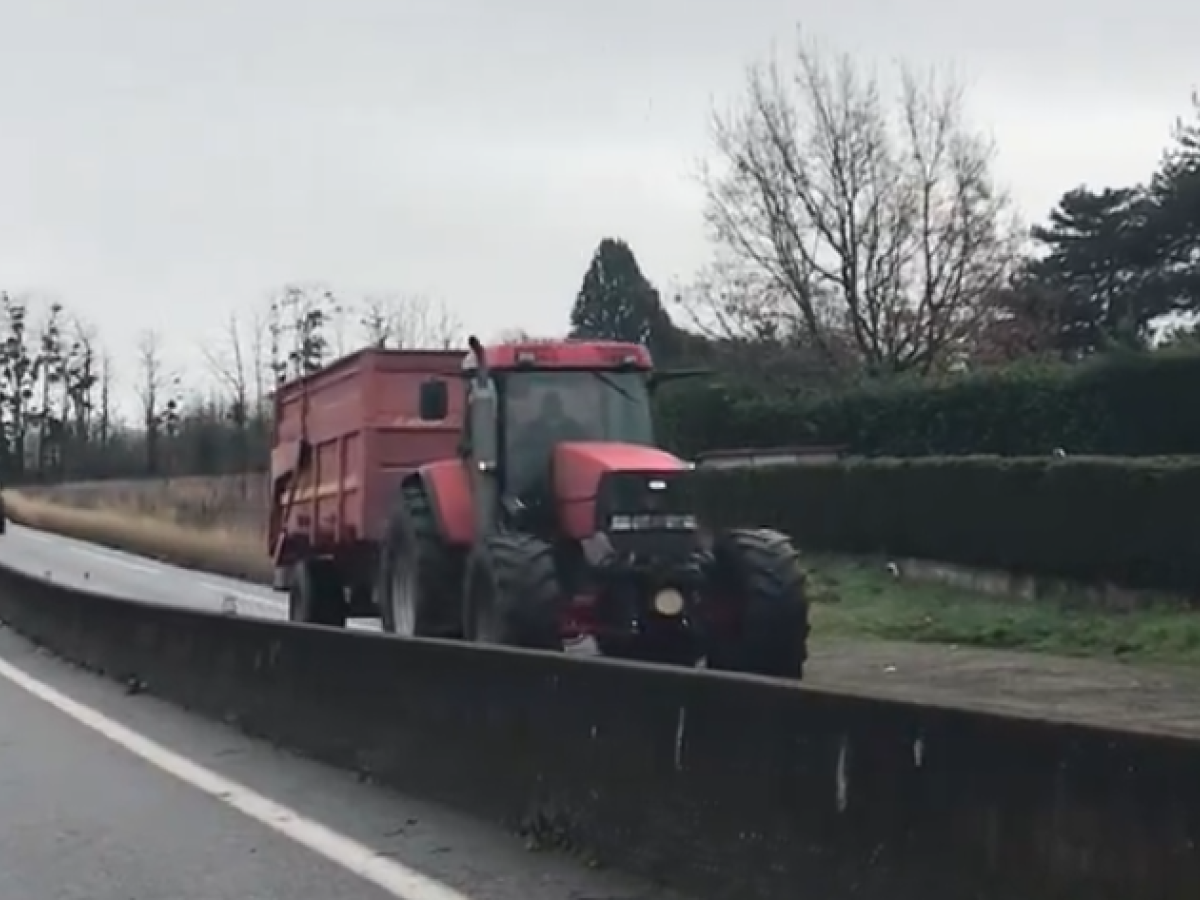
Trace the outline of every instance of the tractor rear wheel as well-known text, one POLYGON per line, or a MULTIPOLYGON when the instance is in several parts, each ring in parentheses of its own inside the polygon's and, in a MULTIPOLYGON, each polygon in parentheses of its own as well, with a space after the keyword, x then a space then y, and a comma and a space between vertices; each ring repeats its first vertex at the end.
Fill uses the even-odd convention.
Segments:
POLYGON ((331 561, 323 559, 308 559, 294 564, 288 591, 289 609, 289 621, 342 628, 346 626, 348 610, 340 572, 331 561))
POLYGON ((563 649, 560 621, 562 597, 551 545, 528 534, 505 533, 487 536, 478 543, 468 560, 464 591, 464 629, 467 639, 475 642, 559 651, 563 649))
POLYGON ((794 679, 801 679, 806 658, 809 628, 805 578, 796 549, 787 536, 769 529, 735 529, 720 535, 714 545, 714 592, 733 605, 736 612, 728 633, 714 635, 708 654, 708 667, 715 669, 794 679))
POLYGON ((410 483, 401 486, 384 537, 376 588, 381 627, 384 632, 407 636, 460 637, 461 631, 457 601, 461 567, 458 555, 441 539, 432 507, 422 485, 410 483))

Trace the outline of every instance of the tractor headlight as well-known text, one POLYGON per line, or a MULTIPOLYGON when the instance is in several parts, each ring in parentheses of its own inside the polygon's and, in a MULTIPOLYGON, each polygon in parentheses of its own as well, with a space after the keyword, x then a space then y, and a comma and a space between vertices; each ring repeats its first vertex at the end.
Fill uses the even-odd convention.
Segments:
POLYGON ((696 515, 686 514, 654 514, 615 515, 610 518, 609 529, 614 532, 647 531, 680 531, 695 530, 698 526, 696 515))

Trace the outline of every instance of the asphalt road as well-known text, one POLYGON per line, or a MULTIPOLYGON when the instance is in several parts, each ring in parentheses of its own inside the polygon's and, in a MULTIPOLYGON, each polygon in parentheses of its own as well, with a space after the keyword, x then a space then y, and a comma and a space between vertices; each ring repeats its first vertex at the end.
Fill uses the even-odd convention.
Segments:
MULTIPOLYGON (((189 570, 92 544, 26 528, 9 522, 7 534, 0 536, 0 564, 68 585, 81 587, 111 596, 196 609, 229 612, 252 617, 287 620, 286 596, 258 584, 189 570)), ((597 653, 593 641, 586 639, 567 647, 569 653, 587 656, 597 653)), ((348 623, 350 628, 379 631, 378 619, 354 619, 348 623)))
MULTIPOLYGON (((87 543, 32 530, 9 522, 7 534, 0 536, 0 564, 70 586, 81 587, 116 597, 218 612, 232 604, 238 614, 266 618, 287 619, 285 596, 257 584, 187 570, 87 543)), ((357 627, 378 627, 365 621, 355 623, 357 627)))
MULTIPOLYGON (((557 856, 529 852, 516 837, 447 810, 356 781, 354 776, 290 755, 145 695, 129 696, 117 685, 77 670, 41 652, 10 631, 0 628, 0 849, 0 896, 7 900, 302 900, 381 900, 402 896, 410 900, 641 900, 670 896, 659 889, 557 856), (231 783, 264 803, 283 804, 297 815, 250 814, 223 790, 207 788, 136 748, 148 740, 167 754, 231 783), (359 848, 360 857, 417 873, 426 883, 401 891, 364 880, 345 859, 347 843, 359 848), (86 716, 102 717, 135 736, 124 739, 105 732, 86 716), (75 712, 38 693, 46 687, 85 712, 75 712), (328 834, 313 845, 303 838, 316 829, 328 834)), ((0 562, 62 582, 118 595, 197 608, 217 609, 231 595, 245 614, 282 618, 283 606, 271 592, 254 585, 189 572, 14 526, 0 541, 0 562)))

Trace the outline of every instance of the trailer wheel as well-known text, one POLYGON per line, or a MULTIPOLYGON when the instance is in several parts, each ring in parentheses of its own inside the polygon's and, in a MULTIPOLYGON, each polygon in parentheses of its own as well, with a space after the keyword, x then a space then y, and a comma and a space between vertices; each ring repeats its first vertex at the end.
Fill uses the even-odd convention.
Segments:
POLYGON ((729 633, 714 635, 708 656, 709 668, 801 680, 806 659, 809 628, 805 578, 796 549, 787 536, 769 529, 736 529, 719 536, 714 545, 714 588, 724 601, 734 603, 737 611, 729 633))
POLYGON ((340 573, 335 565, 327 560, 313 559, 299 562, 294 566, 288 593, 289 601, 289 621, 343 628, 346 624, 348 611, 340 573))
POLYGON ((551 545, 530 535, 507 533, 487 536, 477 544, 468 561, 464 593, 464 626, 467 638, 471 641, 536 649, 563 651, 560 621, 562 598, 551 545))
POLYGON ((459 557, 441 539, 432 507, 422 485, 410 482, 401 488, 386 534, 378 579, 378 603, 382 630, 404 636, 460 637, 462 632, 457 599, 461 580, 459 557))

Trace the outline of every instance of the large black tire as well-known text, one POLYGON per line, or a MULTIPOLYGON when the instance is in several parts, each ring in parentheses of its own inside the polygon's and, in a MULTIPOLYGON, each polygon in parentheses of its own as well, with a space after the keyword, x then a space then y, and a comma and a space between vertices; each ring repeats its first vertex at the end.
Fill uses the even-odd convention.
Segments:
POLYGON ((479 542, 468 560, 464 591, 464 628, 466 639, 477 642, 554 651, 563 651, 560 619, 563 601, 551 545, 541 540, 526 534, 507 533, 490 536, 479 542))
POLYGON ((769 529, 736 529, 720 535, 714 543, 714 575, 716 592, 735 605, 736 612, 730 633, 715 635, 708 654, 709 668, 801 680, 806 659, 809 625, 804 573, 795 547, 787 536, 769 529))
POLYGON ((346 626, 348 610, 340 574, 336 566, 327 560, 313 559, 300 562, 294 566, 289 588, 289 620, 294 622, 342 628, 346 626))
POLYGON ((406 636, 456 638, 462 635, 460 592, 462 579, 461 557, 442 540, 432 506, 421 483, 409 483, 402 486, 390 517, 382 549, 376 594, 383 631, 406 636))

